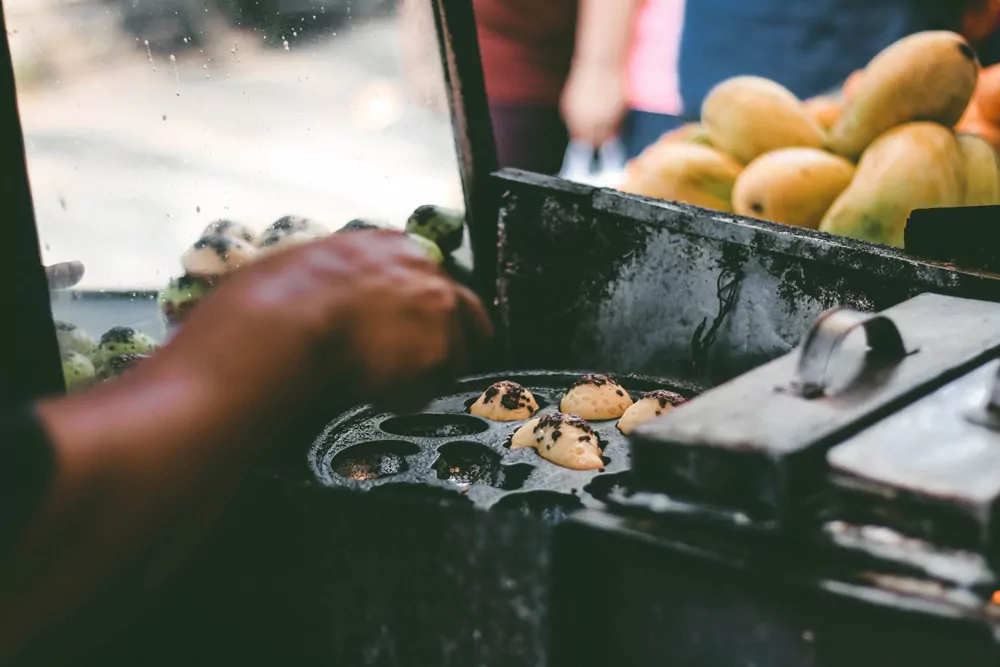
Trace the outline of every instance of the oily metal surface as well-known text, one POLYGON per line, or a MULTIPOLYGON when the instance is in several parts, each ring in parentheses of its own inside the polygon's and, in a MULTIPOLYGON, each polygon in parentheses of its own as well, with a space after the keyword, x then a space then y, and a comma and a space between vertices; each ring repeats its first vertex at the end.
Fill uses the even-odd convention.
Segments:
MULTIPOLYGON (((315 477, 324 485, 384 493, 408 494, 452 503, 471 504, 483 509, 511 509, 557 521, 576 509, 602 506, 599 497, 610 491, 619 475, 630 468, 629 440, 617 430, 617 420, 589 422, 601 440, 605 467, 598 471, 577 471, 560 467, 542 458, 535 449, 510 450, 511 435, 527 421, 493 422, 469 414, 468 408, 491 384, 507 380, 517 382, 532 392, 539 404, 539 415, 557 413, 559 401, 572 382, 589 371, 520 371, 477 376, 460 380, 454 393, 435 400, 420 414, 402 416, 380 413, 369 407, 355 408, 333 421, 313 445, 308 458, 315 477)), ((691 399, 703 389, 688 383, 631 374, 612 376, 637 400, 650 390, 665 389, 691 399)))

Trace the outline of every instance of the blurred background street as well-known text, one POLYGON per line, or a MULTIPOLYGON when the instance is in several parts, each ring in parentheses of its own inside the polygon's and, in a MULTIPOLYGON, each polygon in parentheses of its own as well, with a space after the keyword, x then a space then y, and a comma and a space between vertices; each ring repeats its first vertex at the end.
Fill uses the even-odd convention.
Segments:
POLYGON ((231 218, 261 229, 284 214, 312 216, 334 229, 359 216, 401 226, 415 207, 429 202, 462 208, 461 186, 431 25, 425 16, 415 18, 417 37, 384 2, 341 1, 335 17, 317 0, 298 0, 306 9, 275 23, 251 26, 199 1, 193 4, 192 25, 173 26, 169 21, 129 27, 127 19, 181 0, 7 0, 7 27, 15 64, 28 161, 45 262, 79 259, 88 267, 83 287, 93 289, 156 289, 179 272, 178 257, 212 219, 231 218))

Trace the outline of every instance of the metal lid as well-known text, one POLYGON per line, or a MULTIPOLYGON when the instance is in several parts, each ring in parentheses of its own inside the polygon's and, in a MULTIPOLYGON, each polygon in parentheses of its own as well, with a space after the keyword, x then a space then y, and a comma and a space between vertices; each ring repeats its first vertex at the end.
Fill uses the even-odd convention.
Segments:
POLYGON ((1000 304, 925 294, 873 316, 842 309, 831 310, 817 320, 799 350, 707 393, 661 419, 640 428, 633 439, 634 490, 662 492, 676 499, 745 515, 755 523, 780 523, 800 513, 805 501, 819 492, 826 470, 826 453, 831 447, 994 357, 1000 349, 1000 304), (831 377, 844 366, 843 343, 856 329, 865 332, 868 347, 857 374, 842 389, 832 386, 831 377))
POLYGON ((994 550, 997 544, 997 506, 1000 496, 1000 364, 993 363, 976 370, 916 402, 831 450, 828 456, 832 494, 827 516, 853 525, 888 527, 903 535, 923 539, 940 546, 978 551, 994 550))

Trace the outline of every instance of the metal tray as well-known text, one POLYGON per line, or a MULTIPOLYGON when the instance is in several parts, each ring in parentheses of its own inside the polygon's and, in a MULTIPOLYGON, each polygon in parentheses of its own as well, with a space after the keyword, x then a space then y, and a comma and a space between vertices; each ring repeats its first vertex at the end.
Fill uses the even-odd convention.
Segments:
MULTIPOLYGON (((511 371, 465 378, 457 384, 455 392, 432 402, 423 413, 401 416, 380 412, 367 406, 350 410, 331 422, 310 449, 309 462, 315 476, 322 484, 370 492, 410 494, 420 497, 474 505, 480 509, 499 510, 510 509, 556 521, 577 509, 603 506, 600 498, 630 466, 629 440, 616 429, 617 420, 590 422, 602 441, 606 466, 598 471, 576 471, 562 468, 540 457, 535 450, 510 450, 511 435, 525 422, 491 422, 468 414, 468 407, 493 383, 505 380, 517 381, 531 391, 538 400, 541 414, 555 413, 564 391, 580 376, 590 371, 539 371, 511 371)), ((636 400, 649 391, 663 388, 690 399, 702 392, 702 387, 674 380, 631 374, 613 376, 636 400)))

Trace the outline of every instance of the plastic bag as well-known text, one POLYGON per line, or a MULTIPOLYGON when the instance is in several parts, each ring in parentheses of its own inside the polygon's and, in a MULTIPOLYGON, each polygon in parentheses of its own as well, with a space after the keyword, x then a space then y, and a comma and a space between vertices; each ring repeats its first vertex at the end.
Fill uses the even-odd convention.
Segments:
POLYGON ((562 170, 559 175, 564 179, 596 187, 617 187, 624 179, 625 151, 621 142, 616 139, 609 142, 599 149, 576 142, 570 142, 567 149, 562 170))

